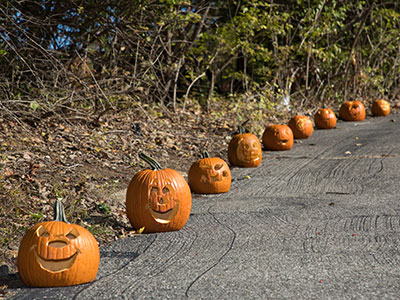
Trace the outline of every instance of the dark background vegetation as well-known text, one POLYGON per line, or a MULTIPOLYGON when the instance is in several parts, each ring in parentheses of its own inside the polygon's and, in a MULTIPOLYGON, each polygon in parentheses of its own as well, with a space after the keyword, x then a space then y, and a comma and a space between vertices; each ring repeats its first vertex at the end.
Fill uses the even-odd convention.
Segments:
POLYGON ((0 228, 1 263, 15 271, 15 259, 20 239, 27 228, 36 222, 51 219, 51 203, 57 198, 63 198, 70 220, 89 227, 101 243, 126 236, 132 230, 126 220, 122 203, 116 203, 113 193, 123 188, 135 172, 144 167, 137 159, 138 151, 146 151, 157 157, 162 163, 185 172, 201 150, 207 148, 214 154, 225 158, 227 142, 239 123, 247 122, 248 129, 260 135, 266 123, 283 120, 291 113, 313 114, 318 106, 331 106, 335 111, 343 101, 358 98, 368 104, 372 99, 385 98, 393 104, 400 98, 400 2, 395 0, 384 1, 362 0, 215 1, 151 0, 134 1, 128 0, 8 0, 0 3, 0 228))

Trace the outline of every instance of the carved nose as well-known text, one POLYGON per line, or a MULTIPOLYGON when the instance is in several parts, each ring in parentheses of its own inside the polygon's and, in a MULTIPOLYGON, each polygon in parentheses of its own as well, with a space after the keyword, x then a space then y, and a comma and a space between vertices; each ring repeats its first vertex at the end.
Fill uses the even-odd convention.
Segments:
POLYGON ((62 248, 68 245, 69 244, 65 241, 59 240, 55 241, 52 241, 48 243, 48 246, 51 247, 58 248, 62 248))

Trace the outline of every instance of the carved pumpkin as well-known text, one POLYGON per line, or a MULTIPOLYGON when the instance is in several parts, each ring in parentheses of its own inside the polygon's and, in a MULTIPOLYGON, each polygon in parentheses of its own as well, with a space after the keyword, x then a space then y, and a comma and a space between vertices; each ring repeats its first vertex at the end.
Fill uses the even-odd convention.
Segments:
POLYGON ((188 221, 191 209, 191 194, 189 186, 183 176, 178 172, 172 169, 162 169, 159 163, 141 152, 139 156, 150 165, 151 169, 146 169, 135 174, 131 180, 128 187, 126 197, 126 207, 127 215, 132 226, 136 229, 144 228, 144 232, 158 232, 173 231, 181 229, 188 221))
POLYGON ((267 126, 263 134, 262 139, 263 144, 266 150, 270 150, 279 151, 286 150, 290 150, 293 145, 294 141, 293 133, 289 126, 282 124, 274 125, 267 126))
POLYGON ((390 105, 388 101, 381 99, 377 99, 379 100, 374 101, 371 108, 371 111, 374 116, 386 116, 390 114, 390 105))
POLYGON ((329 108, 320 108, 314 116, 314 118, 315 126, 319 129, 331 129, 335 128, 337 120, 335 113, 329 108))
POLYGON ((188 175, 188 179, 191 190, 196 193, 207 194, 221 193, 228 192, 230 188, 231 184, 231 173, 229 167, 225 161, 220 158, 216 157, 210 158, 207 152, 204 152, 202 158, 193 163, 189 170, 188 175))
POLYGON ((28 230, 21 241, 18 253, 17 264, 20 278, 27 286, 44 287, 67 286, 85 283, 93 281, 97 274, 100 258, 99 248, 96 240, 92 234, 81 226, 67 222, 61 201, 57 200, 54 206, 55 221, 41 222, 28 230))
POLYGON ((311 120, 311 119, 306 116, 302 115, 297 115, 293 117, 289 121, 288 125, 292 130, 295 139, 305 139, 309 138, 312 134, 314 129, 313 128, 313 124, 311 120))
POLYGON ((354 101, 347 101, 342 104, 339 111, 339 115, 342 120, 347 121, 362 121, 365 119, 366 111, 365 113, 365 108, 362 102, 356 100, 354 101))
POLYGON ((249 133, 245 133, 243 126, 239 126, 239 134, 235 135, 230 142, 228 148, 228 159, 231 165, 242 167, 256 167, 260 165, 262 158, 262 151, 261 144, 258 138, 253 134, 249 133))

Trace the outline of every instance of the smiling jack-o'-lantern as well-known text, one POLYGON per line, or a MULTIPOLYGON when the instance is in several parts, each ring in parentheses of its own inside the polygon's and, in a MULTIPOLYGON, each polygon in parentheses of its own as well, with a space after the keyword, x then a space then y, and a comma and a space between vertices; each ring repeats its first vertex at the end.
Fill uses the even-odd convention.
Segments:
POLYGON ((313 124, 311 120, 307 116, 301 115, 296 115, 291 118, 288 124, 288 126, 292 129, 294 136, 294 138, 299 139, 305 139, 309 138, 312 134, 314 129, 313 128, 313 124))
POLYGON ((220 193, 224 193, 229 191, 231 184, 231 173, 229 167, 223 159, 216 157, 210 158, 207 152, 204 152, 202 158, 193 163, 189 170, 188 175, 188 179, 191 190, 196 193, 207 194, 220 193))
POLYGON ((178 172, 172 169, 162 169, 159 163, 141 152, 139 156, 151 166, 151 170, 147 169, 136 173, 129 184, 126 196, 126 211, 131 224, 136 229, 144 228, 144 232, 161 232, 179 230, 185 225, 189 217, 191 209, 191 194, 189 186, 183 176, 178 172))
POLYGON ((362 121, 364 120, 366 115, 365 108, 362 102, 361 102, 357 100, 353 101, 345 101, 341 106, 339 111, 339 115, 342 120, 347 121, 362 121))
POLYGON ((375 116, 386 116, 390 114, 390 109, 391 111, 390 105, 388 101, 382 99, 378 99, 373 102, 371 109, 372 114, 375 116))
POLYGON ((337 120, 335 113, 329 108, 320 108, 314 116, 314 120, 315 124, 318 129, 331 129, 335 128, 337 120))
POLYGON ((246 133, 243 127, 239 125, 239 133, 234 136, 230 142, 228 148, 228 159, 232 166, 247 167, 256 167, 260 165, 262 158, 262 151, 261 144, 259 140, 255 135, 250 133, 246 133))
POLYGON ((17 263, 20 278, 26 285, 40 287, 67 286, 90 282, 94 280, 97 274, 100 258, 99 250, 97 242, 91 233, 79 225, 71 224, 67 222, 61 201, 57 200, 54 206, 55 220, 40 223, 29 229, 21 241, 18 254, 17 263))
POLYGON ((293 133, 289 126, 282 124, 275 125, 270 125, 266 127, 263 134, 262 141, 265 149, 270 150, 277 151, 290 150, 293 145, 294 141, 293 133))

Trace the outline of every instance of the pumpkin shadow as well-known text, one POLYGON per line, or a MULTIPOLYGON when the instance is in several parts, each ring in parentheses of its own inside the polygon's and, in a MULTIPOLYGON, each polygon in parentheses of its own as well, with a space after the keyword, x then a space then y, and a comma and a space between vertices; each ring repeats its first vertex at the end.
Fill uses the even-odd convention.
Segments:
POLYGON ((13 273, 5 275, 0 275, 0 287, 3 286, 7 286, 6 289, 6 290, 15 289, 26 288, 26 287, 23 283, 19 277, 18 273, 13 273))

